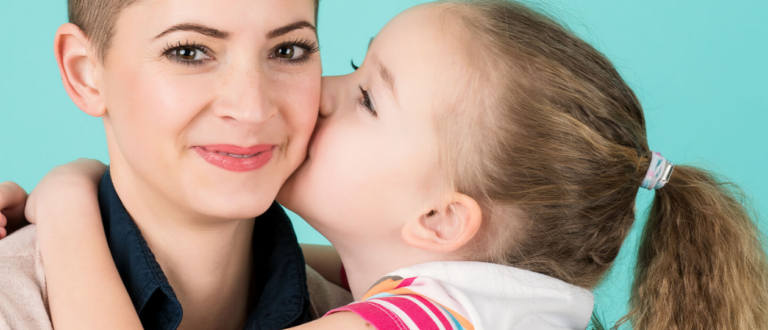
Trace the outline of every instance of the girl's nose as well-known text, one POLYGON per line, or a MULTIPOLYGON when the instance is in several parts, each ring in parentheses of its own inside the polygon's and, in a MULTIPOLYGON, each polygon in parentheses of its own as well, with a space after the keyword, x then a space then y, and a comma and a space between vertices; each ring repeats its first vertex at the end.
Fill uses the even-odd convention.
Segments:
POLYGON ((322 117, 327 117, 332 115, 337 106, 337 101, 340 97, 339 93, 343 92, 339 85, 339 81, 341 80, 341 76, 330 76, 322 78, 321 89, 321 94, 320 111, 319 115, 322 117))

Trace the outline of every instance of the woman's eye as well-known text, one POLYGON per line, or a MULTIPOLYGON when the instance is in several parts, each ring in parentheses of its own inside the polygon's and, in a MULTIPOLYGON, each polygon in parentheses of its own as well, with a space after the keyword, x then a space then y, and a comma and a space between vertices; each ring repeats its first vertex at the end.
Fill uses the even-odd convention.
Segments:
POLYGON ((184 64, 202 64, 203 61, 211 59, 207 52, 203 47, 199 46, 180 46, 171 49, 165 53, 172 60, 184 64))
POLYGON ((318 52, 319 49, 316 41, 301 39, 300 40, 290 41, 278 45, 270 53, 269 58, 278 60, 283 63, 297 65, 303 64, 311 59, 311 55, 318 52))
POLYGON ((287 45, 279 47, 275 50, 274 57, 280 58, 288 60, 292 60, 299 59, 305 56, 306 50, 303 48, 296 45, 287 45))

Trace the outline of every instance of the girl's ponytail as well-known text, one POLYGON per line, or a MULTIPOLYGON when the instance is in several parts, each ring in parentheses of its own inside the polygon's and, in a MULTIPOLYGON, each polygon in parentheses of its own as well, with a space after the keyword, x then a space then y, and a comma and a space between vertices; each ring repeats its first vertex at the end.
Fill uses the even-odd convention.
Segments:
POLYGON ((668 183, 656 192, 640 246, 630 305, 630 312, 626 317, 636 329, 768 329, 768 260, 761 234, 744 205, 739 190, 731 184, 722 182, 706 171, 691 166, 677 166, 668 183))
POLYGON ((544 274, 584 288, 594 289, 614 262, 635 221, 634 205, 640 185, 658 188, 640 249, 629 313, 624 319, 634 329, 651 330, 688 329, 725 330, 768 329, 768 261, 760 232, 742 203, 738 189, 699 169, 687 166, 677 166, 670 177, 658 154, 651 155, 647 141, 645 117, 640 101, 613 65, 603 54, 549 17, 512 0, 453 0, 445 15, 456 15, 467 31, 456 35, 464 37, 474 87, 463 90, 448 114, 440 117, 441 151, 451 168, 448 174, 457 190, 478 200, 484 209, 484 240, 476 259, 504 264, 544 274), (644 181, 649 166, 654 176, 644 181))

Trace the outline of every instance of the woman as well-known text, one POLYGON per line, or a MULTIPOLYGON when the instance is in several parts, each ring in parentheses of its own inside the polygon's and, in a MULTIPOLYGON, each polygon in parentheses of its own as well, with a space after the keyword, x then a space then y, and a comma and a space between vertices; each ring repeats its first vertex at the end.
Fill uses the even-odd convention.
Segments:
MULTIPOLYGON (((117 1, 69 1, 71 23, 63 24, 56 33, 55 54, 66 91, 78 107, 89 115, 103 118, 112 167, 99 188, 105 229, 111 234, 107 242, 111 253, 102 256, 122 265, 117 269, 132 299, 121 302, 138 310, 143 328, 240 328, 279 329, 309 321, 314 314, 309 299, 303 258, 289 221, 274 200, 279 188, 306 156, 306 146, 317 116, 321 70, 315 23, 318 2, 311 0, 273 1, 269 0, 117 1)), ((30 227, 0 242, 2 277, 15 285, 3 286, 0 312, 7 328, 51 328, 47 308, 48 292, 58 292, 69 301, 86 298, 55 281, 45 283, 37 248, 37 237, 49 234, 30 227)), ((66 276, 90 276, 93 267, 69 264, 66 276)), ((57 314, 50 315, 59 324, 77 320, 75 315, 57 314)), ((66 250, 61 256, 44 260, 47 264, 66 261, 66 250)), ((94 311, 93 325, 98 328, 100 311, 94 311)))

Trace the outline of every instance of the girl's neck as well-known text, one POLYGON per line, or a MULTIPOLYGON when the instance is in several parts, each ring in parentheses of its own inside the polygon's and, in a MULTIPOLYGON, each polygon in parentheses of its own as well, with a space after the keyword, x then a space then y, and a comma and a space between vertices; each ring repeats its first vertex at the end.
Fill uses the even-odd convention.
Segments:
POLYGON ((387 242, 364 240, 342 242, 328 237, 340 255, 347 274, 349 285, 355 301, 360 301, 374 284, 391 272, 407 267, 428 262, 449 260, 448 256, 434 253, 412 247, 398 240, 387 242))
POLYGON ((247 316, 249 286, 252 272, 252 235, 256 219, 233 220, 209 219, 180 208, 150 186, 124 169, 113 164, 111 170, 113 182, 122 202, 144 237, 183 307, 184 315, 180 328, 219 328, 224 329, 242 327, 247 316))

